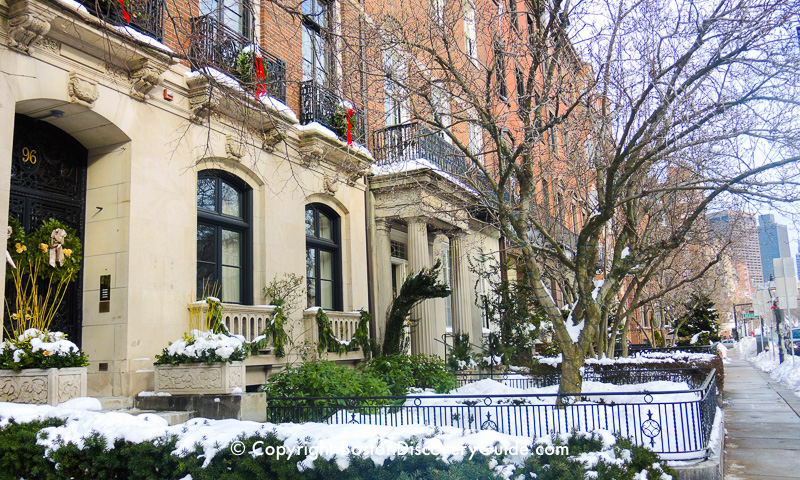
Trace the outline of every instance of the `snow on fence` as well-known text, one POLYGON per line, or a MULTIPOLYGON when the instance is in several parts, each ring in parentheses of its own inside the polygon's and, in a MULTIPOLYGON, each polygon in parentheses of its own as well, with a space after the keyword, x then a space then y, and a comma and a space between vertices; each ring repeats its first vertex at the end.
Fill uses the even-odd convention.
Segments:
POLYGON ((311 397, 267 398, 267 421, 274 422, 389 425, 394 426, 417 424, 458 427, 467 432, 491 430, 512 435, 534 438, 576 430, 587 431, 605 429, 629 438, 636 443, 650 448, 665 459, 696 459, 705 457, 708 446, 717 405, 717 390, 714 382, 716 370, 675 369, 671 370, 627 371, 627 379, 618 376, 624 372, 596 372, 596 379, 585 381, 587 386, 598 380, 630 381, 622 392, 619 385, 596 383, 592 391, 574 395, 559 395, 554 387, 541 388, 540 380, 532 376, 533 383, 524 386, 518 375, 510 376, 502 383, 515 388, 539 388, 542 392, 474 395, 409 395, 405 397, 311 397), (675 383, 675 389, 665 390, 664 380, 675 383), (562 405, 555 405, 560 398, 562 405))

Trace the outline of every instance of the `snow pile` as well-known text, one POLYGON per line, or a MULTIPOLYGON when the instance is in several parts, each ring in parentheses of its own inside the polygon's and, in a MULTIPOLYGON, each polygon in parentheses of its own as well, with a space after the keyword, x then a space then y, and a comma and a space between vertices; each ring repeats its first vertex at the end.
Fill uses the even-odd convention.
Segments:
MULTIPOLYGON (((669 352, 640 352, 628 357, 611 358, 605 357, 599 359, 593 358, 586 358, 585 364, 589 365, 641 364, 654 363, 699 362, 709 362, 718 357, 714 354, 699 353, 680 351, 673 351, 669 352)), ((533 357, 538 363, 556 367, 558 367, 562 361, 562 354, 555 357, 533 357)))
POLYGON ((785 356, 784 363, 778 364, 777 354, 771 346, 770 351, 763 351, 756 356, 748 359, 755 366, 766 373, 770 373, 771 378, 785 385, 800 398, 800 357, 794 357, 790 355, 785 356))
MULTIPOLYGON (((696 392, 686 392, 692 388, 686 382, 654 381, 636 384, 622 385, 592 381, 583 381, 581 391, 585 399, 579 402, 583 404, 598 403, 642 403, 646 394, 652 394, 655 402, 689 402, 699 400, 700 394, 696 392), (661 394, 657 392, 677 392, 661 394), (629 394, 629 392, 642 392, 629 394)), ((501 403, 510 401, 538 405, 554 405, 557 397, 558 385, 544 387, 516 388, 489 378, 464 385, 446 394, 427 393, 424 398, 407 400, 405 404, 410 406, 423 405, 434 405, 441 406, 462 404, 475 399, 454 397, 452 396, 527 395, 510 399, 492 399, 501 403), (539 397, 529 395, 548 395, 539 397)))
POLYGON ((138 31, 129 26, 116 26, 114 28, 125 35, 143 43, 165 52, 174 53, 173 50, 157 40, 138 31))
POLYGON ((294 111, 282 102, 274 97, 268 96, 262 96, 259 100, 262 104, 282 115, 288 119, 291 123, 295 124, 300 123, 294 111))
MULTIPOLYGON (((297 458, 297 469, 314 469, 313 461, 319 458, 335 461, 342 470, 349 465, 349 454, 373 460, 376 465, 382 465, 385 460, 416 453, 428 453, 438 456, 446 462, 459 461, 478 453, 498 456, 494 471, 506 478, 512 478, 517 467, 540 446, 553 446, 551 437, 542 437, 533 442, 530 437, 508 435, 491 430, 467 433, 458 428, 417 425, 395 426, 365 425, 331 425, 315 423, 295 424, 274 424, 235 420, 211 420, 198 418, 170 427, 165 419, 152 414, 131 415, 123 412, 99 412, 100 404, 96 399, 78 398, 57 406, 17 404, 0 402, 0 428, 7 426, 11 418, 20 423, 55 418, 64 419, 65 425, 45 428, 37 435, 37 443, 50 452, 68 443, 84 448, 87 437, 99 434, 111 446, 116 439, 137 443, 162 440, 173 435, 177 440, 173 454, 182 457, 200 447, 204 460, 203 467, 208 466, 217 453, 228 450, 232 442, 257 435, 264 437, 272 432, 284 444, 286 456, 306 455, 305 459, 297 458)), ((573 461, 594 467, 601 460, 620 465, 628 463, 631 457, 624 449, 619 457, 612 451, 616 440, 607 430, 593 430, 603 441, 603 449, 598 452, 581 454, 569 457, 573 461)), ((262 445, 244 443, 241 452, 248 455, 269 455, 262 445)), ((559 437, 565 444, 571 435, 563 434, 559 437)), ((583 438, 590 433, 575 432, 583 438)))
POLYGON ((748 337, 743 338, 738 342, 737 347, 739 351, 740 358, 745 359, 755 356, 757 351, 757 346, 755 337, 748 336, 748 337))
POLYGON ((317 122, 311 122, 305 125, 300 125, 296 128, 301 132, 306 133, 314 133, 324 137, 339 141, 338 135, 328 128, 321 124, 317 122))
POLYGON ((223 334, 216 334, 212 332, 193 329, 182 339, 171 343, 166 349, 169 354, 175 356, 184 355, 189 357, 202 358, 205 351, 212 351, 224 359, 229 359, 234 352, 238 350, 244 350, 245 338, 240 335, 234 335, 230 336, 223 334))
POLYGON ((443 170, 433 163, 421 157, 413 160, 406 160, 380 165, 372 165, 372 173, 376 175, 383 175, 394 174, 427 169, 434 171, 441 176, 458 186, 477 196, 477 192, 455 176, 443 170))

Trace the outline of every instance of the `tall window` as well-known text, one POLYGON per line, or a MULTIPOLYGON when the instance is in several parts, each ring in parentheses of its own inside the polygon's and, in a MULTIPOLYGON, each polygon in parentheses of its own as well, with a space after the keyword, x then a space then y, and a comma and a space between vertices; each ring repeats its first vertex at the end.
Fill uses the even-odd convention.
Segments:
MULTIPOLYGON (((444 242, 441 246, 442 273, 443 281, 449 288, 452 288, 451 276, 452 277, 451 267, 449 245, 444 242)), ((445 324, 447 328, 453 328, 452 295, 451 295, 444 298, 445 306, 445 324)))
POLYGON ((210 170, 199 173, 197 183, 197 293, 198 297, 204 293, 209 293, 208 287, 219 287, 222 300, 229 303, 249 304, 252 300, 250 248, 251 240, 250 226, 251 208, 251 192, 245 183, 233 176, 221 171, 210 170))
POLYGON ((403 86, 407 83, 408 77, 408 65, 399 52, 392 50, 388 50, 383 53, 384 65, 387 75, 384 81, 384 107, 386 118, 386 125, 390 126, 402 124, 408 119, 408 114, 407 95, 403 86))
POLYGON ((476 30, 475 7, 471 0, 464 1, 464 24, 465 46, 465 52, 475 66, 479 65, 478 64, 477 39, 476 30))
POLYGON ((330 33, 331 25, 331 12, 330 3, 324 0, 304 0, 302 4, 303 14, 302 43, 303 61, 303 81, 313 80, 319 85, 326 85, 331 72, 332 58, 331 37, 330 33))
POLYGON ((223 25, 232 31, 239 34, 248 39, 251 39, 253 35, 253 17, 249 0, 200 0, 200 14, 204 16, 209 15, 223 25))
POLYGON ((321 204, 311 204, 306 206, 305 215, 306 247, 307 306, 318 306, 330 310, 342 310, 342 302, 340 256, 340 219, 332 210, 321 204))

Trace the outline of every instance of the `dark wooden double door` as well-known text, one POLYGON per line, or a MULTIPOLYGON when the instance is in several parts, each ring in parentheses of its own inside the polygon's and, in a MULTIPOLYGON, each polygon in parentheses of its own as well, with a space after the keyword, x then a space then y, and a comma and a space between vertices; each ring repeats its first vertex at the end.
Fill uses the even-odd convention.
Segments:
MULTIPOLYGON (((47 122, 17 114, 15 119, 13 140, 9 215, 15 217, 23 226, 27 234, 35 230, 52 217, 75 229, 79 234, 83 244, 84 234, 87 150, 71 136, 47 122)), ((79 274, 69 287, 59 310, 49 329, 66 332, 73 342, 81 346, 82 306, 82 275, 79 274)), ((13 309, 14 289, 10 282, 6 282, 5 292, 8 303, 13 309)))

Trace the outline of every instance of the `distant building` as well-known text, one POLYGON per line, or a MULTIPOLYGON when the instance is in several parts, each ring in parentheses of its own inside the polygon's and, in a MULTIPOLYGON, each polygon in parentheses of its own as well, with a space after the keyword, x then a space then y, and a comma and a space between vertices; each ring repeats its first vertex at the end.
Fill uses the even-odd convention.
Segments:
POLYGON ((800 240, 798 240, 798 252, 795 257, 796 259, 796 266, 797 278, 800 279, 800 240))
POLYGON ((708 220, 718 232, 728 232, 734 242, 731 248, 731 256, 732 266, 737 275, 740 288, 749 292, 756 285, 764 282, 762 271, 761 254, 759 242, 758 227, 755 215, 733 210, 725 210, 708 216, 708 220))
POLYGON ((777 224, 773 214, 759 215, 758 237, 760 246, 761 261, 763 280, 768 281, 774 272, 773 263, 773 259, 780 258, 790 257, 790 249, 788 235, 788 230, 786 226, 777 224))

